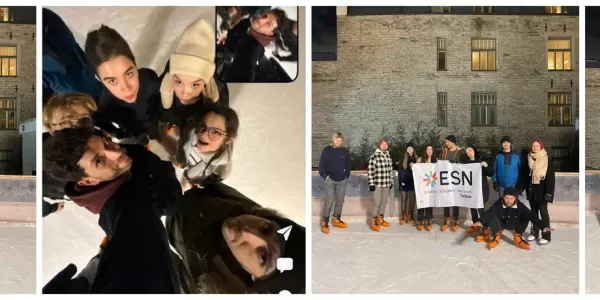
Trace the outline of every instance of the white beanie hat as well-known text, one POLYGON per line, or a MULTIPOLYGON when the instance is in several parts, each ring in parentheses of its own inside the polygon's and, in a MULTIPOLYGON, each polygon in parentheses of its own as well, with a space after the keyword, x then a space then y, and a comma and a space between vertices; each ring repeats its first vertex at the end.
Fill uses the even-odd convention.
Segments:
POLYGON ((210 23, 201 19, 186 28, 174 52, 170 58, 170 69, 163 79, 160 88, 163 107, 168 110, 172 105, 173 97, 172 74, 180 74, 199 77, 205 84, 202 94, 216 103, 219 97, 217 86, 213 78, 215 70, 215 54, 216 48, 215 31, 210 23))

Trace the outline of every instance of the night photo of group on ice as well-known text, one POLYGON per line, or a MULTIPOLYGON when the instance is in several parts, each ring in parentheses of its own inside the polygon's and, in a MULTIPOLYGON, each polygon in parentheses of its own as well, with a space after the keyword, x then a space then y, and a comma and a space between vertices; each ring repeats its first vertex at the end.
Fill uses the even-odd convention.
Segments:
POLYGON ((228 82, 293 82, 298 75, 298 7, 294 6, 273 7, 265 6, 217 6, 217 66, 216 75, 221 81, 228 82))
POLYGON ((577 293, 578 289, 578 98, 578 7, 338 7, 313 7, 312 133, 313 293, 577 293), (538 282, 529 287, 512 287, 510 283, 516 277, 538 282), (563 273, 562 282, 553 282, 551 273, 563 273), (540 260, 523 266, 512 261, 532 261, 533 257, 540 260), (495 276, 499 264, 508 276, 495 276))
MULTIPOLYGON (((260 193, 275 182, 284 190, 304 190, 303 182, 291 176, 283 180, 278 168, 290 170, 303 179, 303 162, 282 161, 276 153, 287 151, 299 156, 304 154, 304 133, 292 124, 264 132, 255 140, 250 133, 261 127, 276 127, 277 115, 248 122, 248 112, 271 105, 285 89, 298 96, 283 100, 298 103, 295 110, 304 110, 304 85, 298 93, 294 83, 268 88, 261 96, 255 88, 226 83, 215 77, 218 63, 215 31, 216 7, 57 7, 43 9, 43 126, 46 131, 43 138, 44 294, 81 294, 90 293, 133 294, 305 293, 305 242, 304 213, 298 213, 304 206, 304 193, 285 194, 288 203, 281 202, 282 193, 275 189, 260 193), (287 145, 274 145, 265 141, 281 135, 279 130, 299 132, 287 145), (265 154, 246 158, 258 148, 265 154), (110 19, 98 20, 101 15, 111 15, 110 19), (250 169, 255 178, 247 179, 250 169), (166 29, 163 36, 154 33, 166 29)), ((237 38, 253 45, 254 34, 240 31, 237 38)), ((304 129, 304 115, 287 119, 304 129)), ((271 32, 280 32, 283 21, 269 23, 271 32)), ((271 12, 266 11, 264 16, 250 16, 268 19, 271 12)), ((252 57, 248 62, 255 64, 261 57, 252 57)))

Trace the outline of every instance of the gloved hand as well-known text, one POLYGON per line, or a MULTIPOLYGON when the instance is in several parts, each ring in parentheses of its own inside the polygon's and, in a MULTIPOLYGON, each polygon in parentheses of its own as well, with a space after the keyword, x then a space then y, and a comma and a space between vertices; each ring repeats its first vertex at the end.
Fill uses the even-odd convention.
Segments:
POLYGON ((90 287, 90 284, 86 278, 82 277, 73 278, 77 272, 77 268, 74 264, 70 264, 61 271, 44 286, 42 290, 42 294, 80 294, 87 293, 90 287))
POLYGON ((374 185, 370 185, 372 186, 369 186, 369 190, 372 192, 375 191, 376 187, 374 185))
POLYGON ((484 161, 480 164, 484 167, 487 167, 488 166, 487 162, 484 161))
POLYGON ((548 202, 552 201, 553 195, 549 194, 546 194, 544 195, 544 199, 547 203, 548 202))
POLYGON ((497 183, 493 183, 493 190, 497 192, 498 192, 498 187, 497 183))

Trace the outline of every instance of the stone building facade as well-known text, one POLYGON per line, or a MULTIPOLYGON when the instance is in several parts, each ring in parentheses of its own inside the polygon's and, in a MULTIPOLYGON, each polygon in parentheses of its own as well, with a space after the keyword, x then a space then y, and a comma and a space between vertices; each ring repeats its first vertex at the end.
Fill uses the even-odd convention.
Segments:
MULTIPOLYGON (((425 129, 431 127, 440 130, 442 139, 448 134, 468 135, 473 132, 479 146, 487 146, 489 137, 497 136, 498 144, 501 136, 510 134, 516 146, 524 147, 537 137, 553 148, 568 147, 578 116, 579 22, 577 16, 557 15, 408 14, 386 15, 345 15, 344 9, 338 9, 337 24, 337 61, 313 61, 312 69, 312 165, 317 167, 321 150, 329 143, 333 132, 344 132, 346 144, 352 148, 357 146, 366 131, 374 143, 385 126, 392 134, 398 124, 402 125, 408 134, 415 130, 420 120, 425 129), (564 123, 555 126, 549 123, 564 123)), ((458 144, 464 146, 464 140, 458 144)))
POLYGON ((600 169, 600 135, 598 134, 600 126, 600 111, 598 108, 600 104, 600 68, 587 68, 585 71, 585 83, 586 89, 585 94, 587 111, 586 109, 586 121, 585 125, 586 129, 585 147, 585 162, 586 168, 595 169, 600 169))
MULTIPOLYGON (((18 8, 13 12, 11 7, 0 7, 0 174, 21 174, 22 165, 21 156, 21 137, 19 133, 18 123, 36 118, 36 24, 19 24, 20 19, 19 13, 23 13, 23 8, 18 8), (5 19, 7 13, 9 17, 5 19)), ((24 13, 31 13, 31 10, 25 10, 24 13)), ((35 6, 32 11, 35 17, 35 6)))

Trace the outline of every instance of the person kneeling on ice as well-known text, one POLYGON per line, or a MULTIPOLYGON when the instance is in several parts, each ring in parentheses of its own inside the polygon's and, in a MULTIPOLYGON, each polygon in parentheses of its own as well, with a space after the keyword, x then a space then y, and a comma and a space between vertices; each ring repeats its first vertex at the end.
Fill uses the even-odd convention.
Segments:
POLYGON ((508 187, 503 192, 503 196, 487 211, 480 217, 480 221, 472 225, 475 226, 484 226, 488 227, 484 232, 476 237, 476 242, 488 242, 490 249, 495 248, 500 242, 501 235, 505 229, 511 230, 515 230, 514 239, 515 246, 524 249, 529 250, 530 246, 528 242, 522 239, 522 235, 527 228, 530 221, 539 228, 543 228, 543 232, 549 232, 554 230, 548 227, 544 228, 541 220, 530 211, 517 197, 518 193, 514 188, 508 187))

